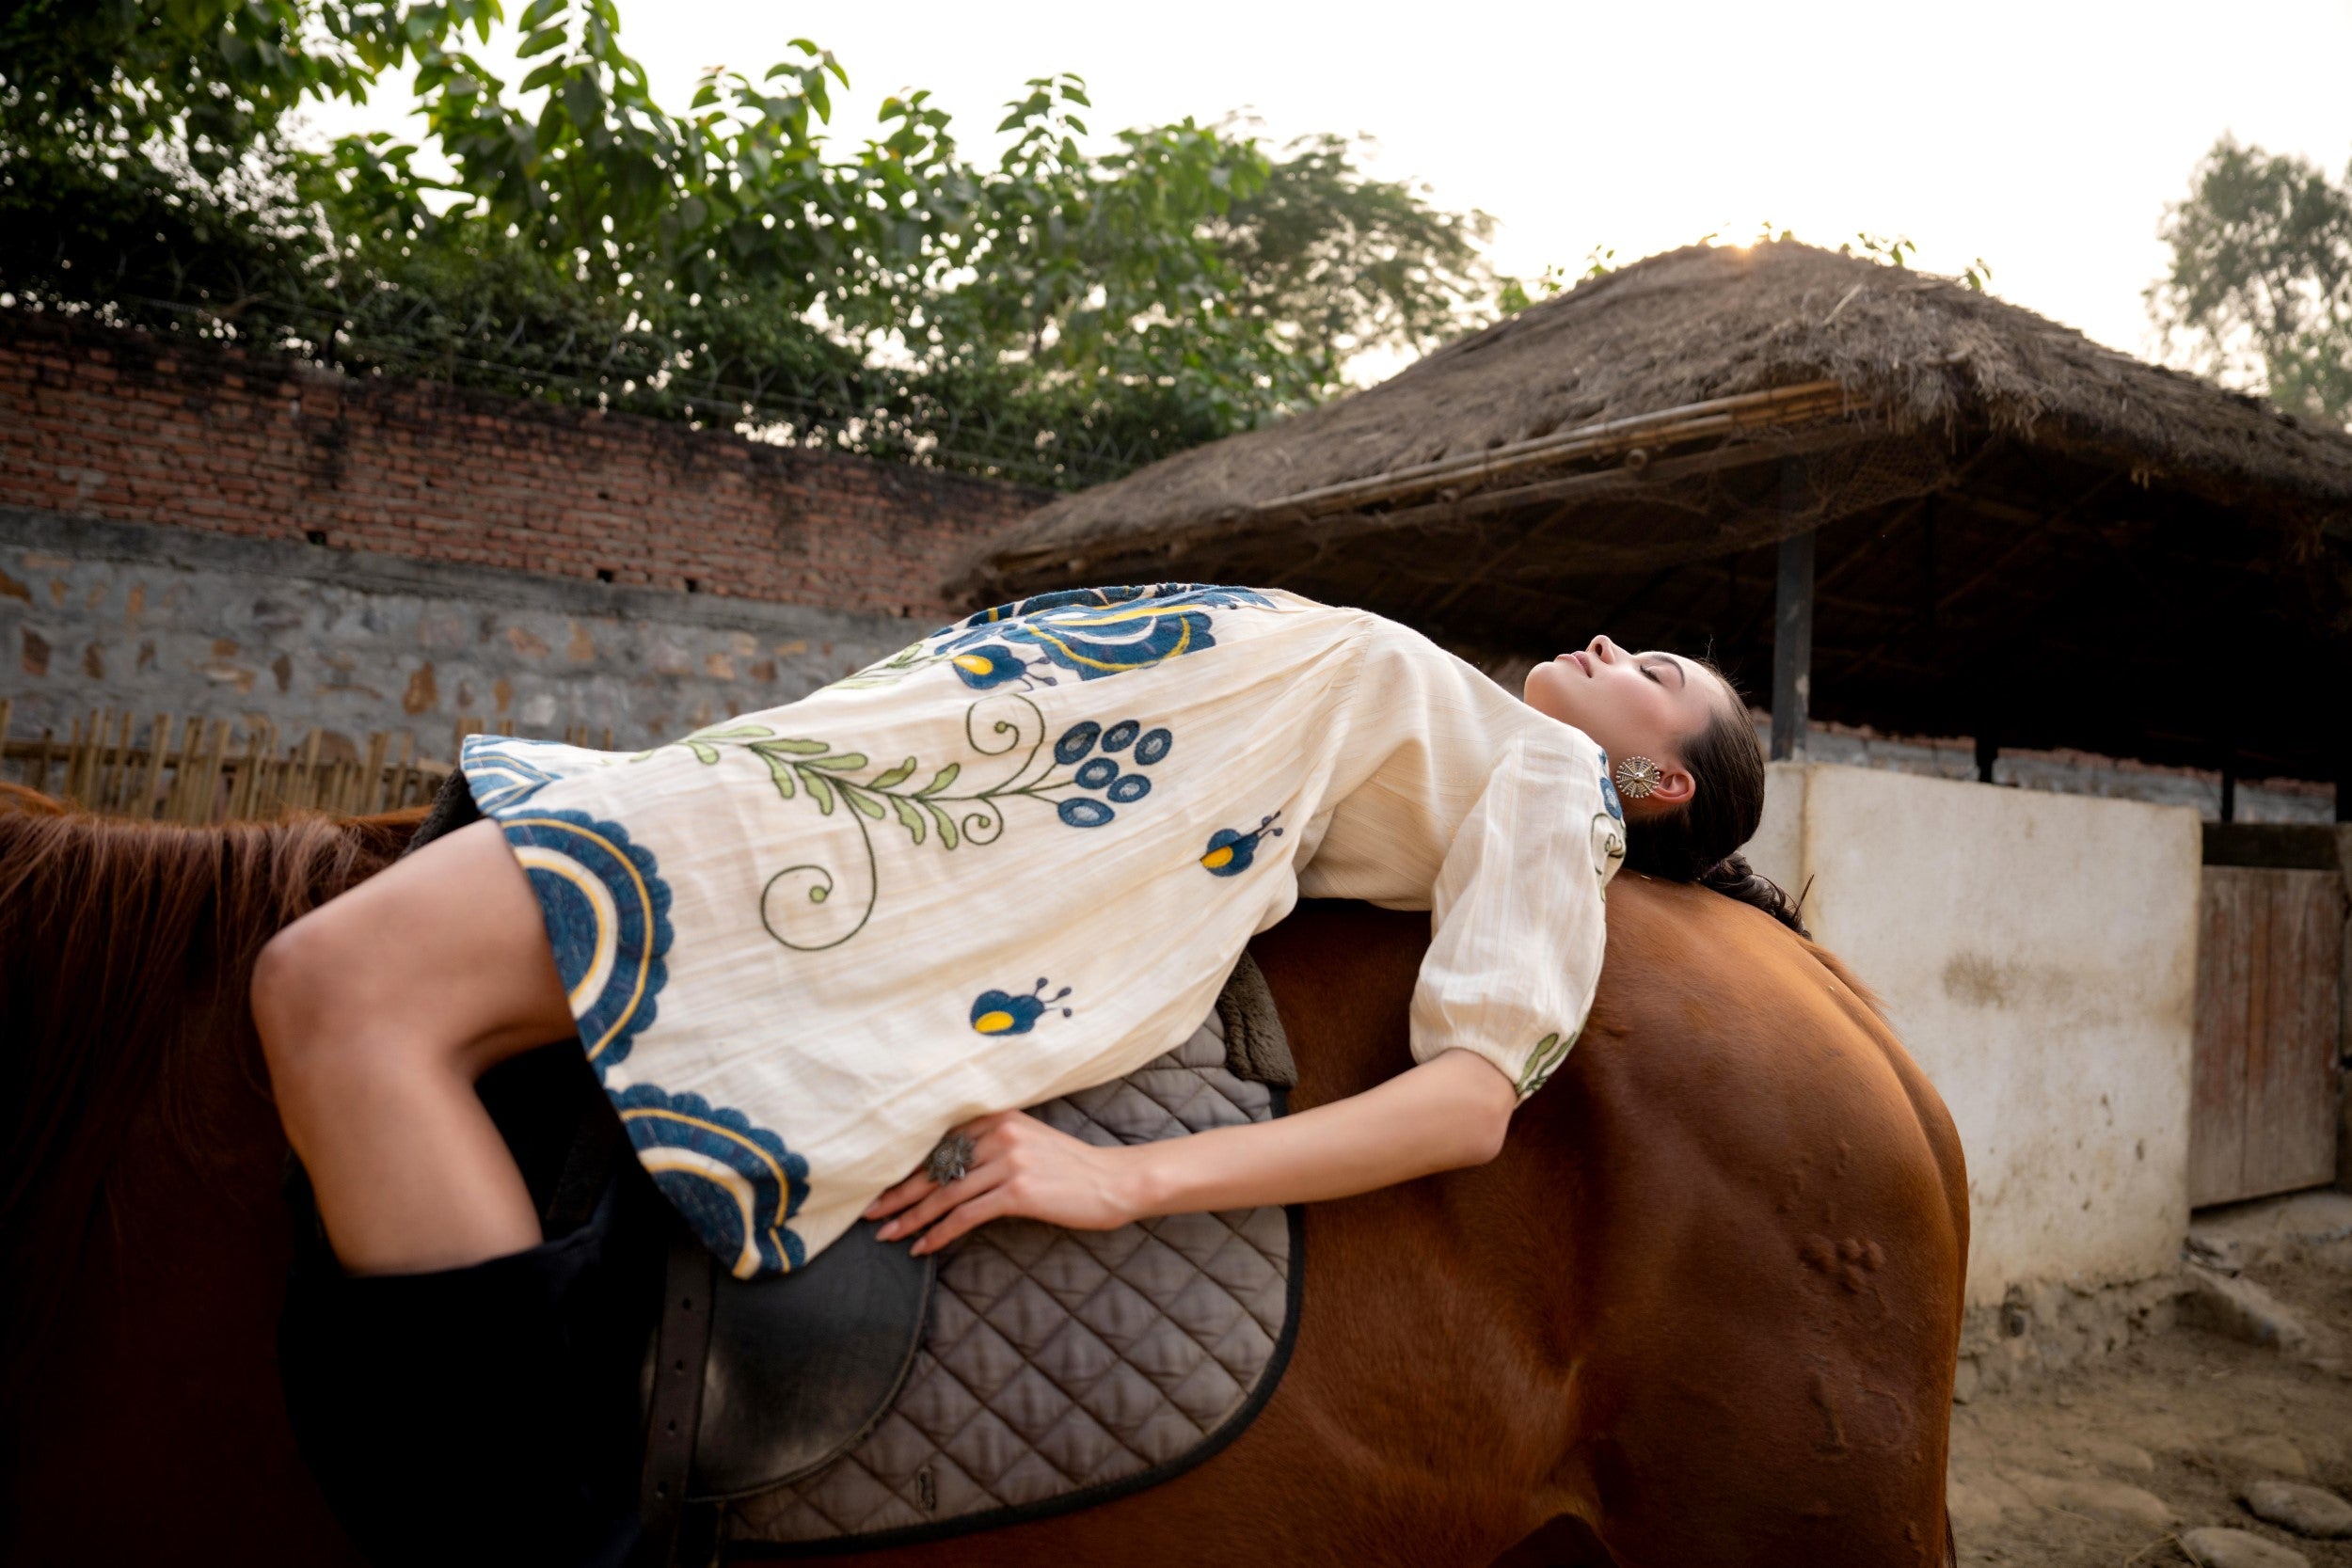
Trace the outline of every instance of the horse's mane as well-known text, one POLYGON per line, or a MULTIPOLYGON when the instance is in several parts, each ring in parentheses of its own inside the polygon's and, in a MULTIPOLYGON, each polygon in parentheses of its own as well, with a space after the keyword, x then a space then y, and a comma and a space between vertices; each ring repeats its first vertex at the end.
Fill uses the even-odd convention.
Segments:
POLYGON ((419 812, 341 822, 311 815, 281 822, 195 827, 102 818, 68 809, 21 787, 0 786, 0 1271, 14 1283, 0 1309, 0 1332, 24 1337, 45 1323, 79 1257, 105 1222, 108 1180, 135 1119, 161 1126, 176 1146, 193 1151, 201 1142, 203 1119, 190 1091, 201 1053, 237 1053, 237 1071, 259 1096, 268 1091, 246 1008, 246 983, 257 950, 281 926, 381 867, 406 839, 419 812))

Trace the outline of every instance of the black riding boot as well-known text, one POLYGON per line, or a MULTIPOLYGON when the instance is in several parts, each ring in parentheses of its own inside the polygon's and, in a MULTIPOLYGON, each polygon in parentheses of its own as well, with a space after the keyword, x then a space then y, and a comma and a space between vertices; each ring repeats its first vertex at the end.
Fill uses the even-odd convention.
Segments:
POLYGON ((365 1554, 377 1564, 619 1565, 638 1536, 635 1486, 642 1444, 636 1385, 653 1306, 641 1286, 659 1277, 628 1267, 616 1219, 625 1200, 618 1181, 609 1184, 589 1221, 565 1237, 463 1269, 420 1275, 356 1276, 343 1274, 314 1226, 304 1226, 278 1337, 281 1377, 298 1445, 332 1507, 365 1554))

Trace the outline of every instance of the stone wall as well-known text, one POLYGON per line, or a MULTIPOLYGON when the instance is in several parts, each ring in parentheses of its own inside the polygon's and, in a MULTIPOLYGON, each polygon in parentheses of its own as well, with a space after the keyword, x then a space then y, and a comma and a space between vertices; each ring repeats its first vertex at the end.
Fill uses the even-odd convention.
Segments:
POLYGON ((13 699, 16 737, 68 735, 72 720, 99 708, 173 714, 231 720, 239 734, 266 719, 285 741, 323 729, 329 757, 377 731, 410 735, 420 755, 446 759, 459 717, 513 722, 519 734, 560 736, 577 723, 626 749, 646 746, 729 714, 782 704, 905 644, 930 624, 739 598, 686 594, 293 544, 0 508, 0 695, 13 699))
POLYGON ((635 747, 720 715, 788 700, 930 629, 955 612, 942 583, 964 552, 1045 499, 1025 487, 624 417, 420 385, 350 379, 288 362, 0 311, 0 698, 13 699, 19 739, 101 706, 273 722, 281 737, 409 730, 427 755, 445 755, 453 721, 468 715, 552 736, 578 722, 635 747))

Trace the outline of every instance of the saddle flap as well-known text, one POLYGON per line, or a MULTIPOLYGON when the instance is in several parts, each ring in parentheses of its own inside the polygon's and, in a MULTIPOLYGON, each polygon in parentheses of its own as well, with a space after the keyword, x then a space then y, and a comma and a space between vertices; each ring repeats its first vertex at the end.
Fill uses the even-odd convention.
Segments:
POLYGON ((722 1279, 711 1298, 712 1312, 689 1497, 717 1501, 757 1492, 812 1473, 860 1441, 887 1412, 906 1379, 920 1347, 935 1268, 932 1258, 914 1258, 906 1243, 883 1243, 872 1223, 863 1221, 801 1268, 788 1274, 748 1280, 722 1279))

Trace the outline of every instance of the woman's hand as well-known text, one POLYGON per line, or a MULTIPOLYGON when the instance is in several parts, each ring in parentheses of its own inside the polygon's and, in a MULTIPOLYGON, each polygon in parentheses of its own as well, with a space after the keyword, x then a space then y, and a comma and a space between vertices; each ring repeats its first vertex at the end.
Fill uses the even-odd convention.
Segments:
POLYGON ((1097 1148, 1059 1132, 1025 1113, 1015 1111, 981 1117, 955 1129, 972 1140, 976 1149, 964 1176, 942 1186, 921 1170, 887 1191, 863 1212, 867 1220, 890 1219, 878 1232, 884 1241, 923 1232, 910 1251, 918 1256, 935 1251, 978 1226, 998 1217, 1025 1216, 1073 1229, 1113 1229, 1141 1216, 1134 1196, 1134 1164, 1127 1149, 1097 1148))
POLYGON ((886 1241, 924 1231, 913 1251, 931 1253, 990 1219, 1018 1214, 1077 1229, 1107 1229, 1154 1215, 1235 1210, 1344 1197, 1433 1173, 1485 1164, 1501 1152, 1518 1097, 1514 1083, 1500 1068, 1467 1051, 1451 1050, 1370 1089, 1272 1120, 1213 1128, 1183 1137, 1113 1148, 1089 1146, 1018 1111, 985 1117, 959 1128, 976 1146, 966 1175, 943 1187, 919 1171, 888 1191, 865 1211, 866 1219, 891 1219, 880 1233, 886 1241))

